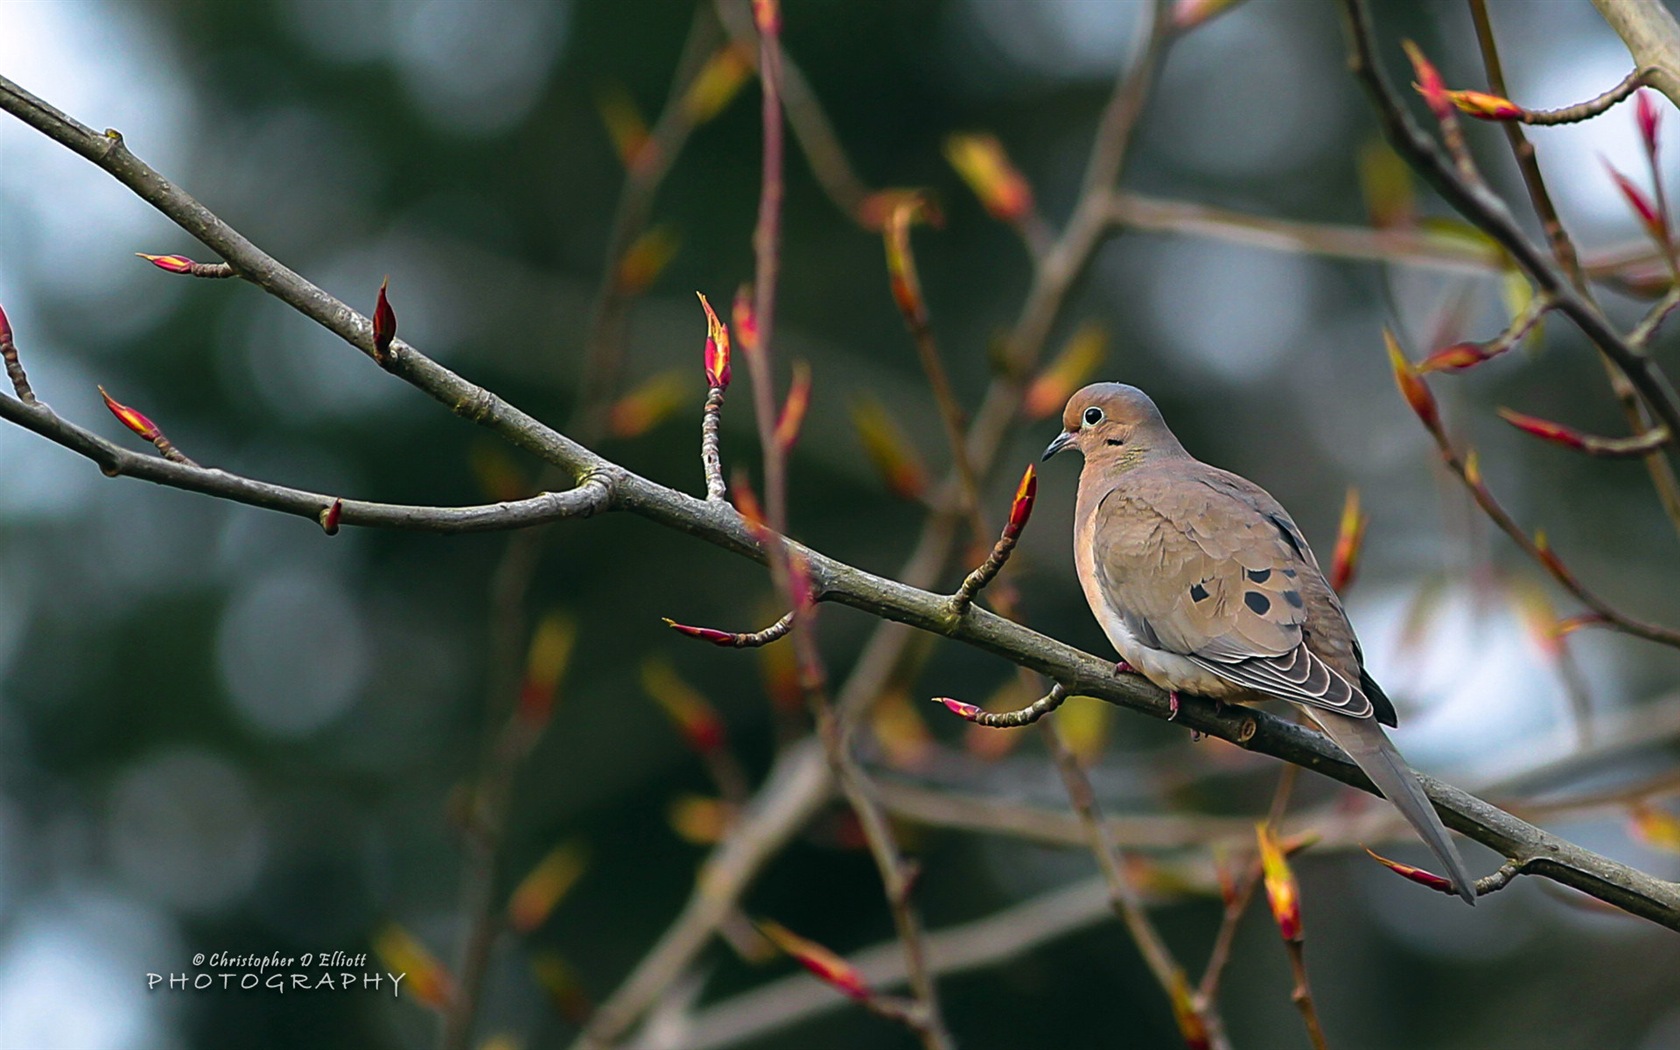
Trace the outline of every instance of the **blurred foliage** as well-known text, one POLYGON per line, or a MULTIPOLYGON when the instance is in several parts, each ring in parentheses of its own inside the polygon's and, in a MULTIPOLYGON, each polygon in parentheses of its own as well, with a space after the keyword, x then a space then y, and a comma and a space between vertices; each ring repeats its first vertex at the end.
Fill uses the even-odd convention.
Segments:
MULTIPOLYGON (((415 1003, 368 993, 144 993, 144 973, 182 970, 195 952, 359 954, 392 918, 453 960, 462 851, 450 816, 481 758, 487 698, 491 582, 508 538, 341 533, 129 482, 70 484, 38 511, 29 490, 93 468, 14 433, 4 454, 31 457, 0 490, 0 731, 7 746, 0 822, 1 997, 2 1038, 48 1032, 13 996, 94 1019, 56 1045, 250 1047, 427 1045, 434 1019, 415 1003), (76 952, 102 960, 75 981, 50 979, 76 952)), ((386 274, 405 338, 548 422, 569 417, 622 168, 597 107, 602 91, 621 89, 650 122, 665 97, 694 9, 672 0, 331 3, 320 0, 167 0, 145 5, 35 5, 56 33, 89 16, 121 25, 134 60, 174 83, 187 134, 168 162, 130 144, 265 249, 364 311, 386 274), (513 57, 522 26, 555 50, 526 84, 513 57)), ((1391 389, 1377 328, 1393 310, 1418 345, 1462 288, 1470 338, 1498 330, 1497 280, 1429 277, 1136 233, 1104 248, 1051 339, 1052 352, 1090 323, 1110 334, 1103 375, 1149 388, 1189 448, 1270 487, 1327 554, 1345 486, 1359 484, 1372 520, 1360 588, 1391 621, 1431 576, 1458 584, 1521 568, 1429 473, 1426 442, 1391 389)), ((634 673, 657 653, 718 705, 754 782, 773 758, 774 729, 754 658, 676 639, 659 617, 745 630, 763 626, 770 591, 761 569, 640 521, 613 516, 547 530, 527 611, 575 616, 578 642, 550 729, 517 780, 501 897, 562 842, 588 842, 589 865, 546 923, 498 948, 480 1031, 562 1046, 576 1030, 548 1004, 531 960, 555 952, 590 999, 604 998, 678 912, 702 854, 666 822, 673 797, 714 789, 634 673)), ((449 504, 495 499, 539 471, 238 282, 188 282, 137 262, 112 284, 18 263, 3 288, 43 398, 108 434, 121 433, 64 380, 106 383, 202 462, 358 498, 449 504)), ((1136 11, 1134 4, 789 0, 785 38, 869 185, 931 188, 946 222, 915 234, 919 271, 959 399, 972 407, 1031 274, 1015 233, 987 217, 941 152, 954 131, 997 134, 1052 222, 1062 219, 1136 11)), ((1318 1003, 1334 1046, 1659 1046, 1676 1036, 1673 939, 1631 921, 1582 917, 1525 885, 1465 916, 1355 859, 1298 860, 1318 1003)), ((1373 133, 1327 5, 1252 3, 1208 25, 1174 54, 1125 181, 1136 190, 1312 221, 1363 222, 1358 159, 1373 133)), ((917 510, 886 493, 850 421, 851 405, 878 403, 934 470, 947 462, 937 417, 887 285, 880 239, 837 212, 791 149, 776 353, 812 361, 815 397, 792 467, 792 531, 819 550, 890 574, 914 540, 917 510)), ((1680 619, 1672 534, 1637 467, 1576 459, 1509 434, 1486 407, 1501 402, 1602 433, 1618 429, 1597 362, 1559 322, 1538 355, 1436 383, 1454 423, 1476 438, 1491 481, 1609 594, 1658 618, 1680 619)), ((677 369, 687 406, 600 450, 647 477, 697 491, 702 323, 693 290, 725 303, 749 273, 758 183, 759 99, 751 83, 682 152, 653 209, 676 249, 632 313, 622 393, 677 369)), ((944 981, 945 1010, 964 1047, 1176 1045, 1170 1011, 1117 924, 1106 922, 997 969, 944 981)), ((775 861, 745 904, 843 952, 891 935, 868 855, 840 845, 836 812, 775 861)), ((972 836, 916 830, 927 922, 939 929, 1090 872, 1090 858, 972 836)), ((1048 471, 1015 576, 1035 627, 1105 653, 1066 564, 1071 472, 1048 471)), ((1285 966, 1262 913, 1240 936, 1223 1005, 1237 1046, 1302 1045, 1285 966)), ((1620 71, 1627 59, 1587 6, 1496 4, 1522 84, 1575 62, 1620 71)), ((1112 810, 1149 806, 1150 778, 1219 764, 1179 734, 1115 717, 1096 782, 1112 810)), ((1464 83, 1480 82, 1468 22, 1456 5, 1380 4, 1385 40, 1415 35, 1464 83)), ((1674 678, 1674 658, 1593 636, 1583 657, 1606 710, 1638 701, 1674 678)), ((850 1009, 752 1045, 797 1048, 912 1045, 887 1022, 850 1009)), ((997 661, 944 647, 910 694, 985 697, 1008 677, 997 661)), ((980 789, 1062 805, 1042 750, 1028 745, 973 781, 980 789)), ((1215 902, 1162 906, 1163 931, 1195 971, 1219 921, 1215 902)), ((1183 802, 1254 813, 1270 792, 1266 767, 1240 766, 1183 802)), ((872 625, 854 612, 824 609, 821 639, 838 677, 872 625)), ((1051 423, 1022 432, 987 497, 994 521, 1051 423)), ((54 184, 9 181, 0 157, 0 203, 76 216, 54 184)), ((757 451, 744 391, 724 414, 725 462, 751 466, 757 451)), ((709 997, 765 979, 717 946, 709 997)), ((1583 827, 1590 845, 1658 868, 1612 822, 1583 827)), ((103 243, 100 253, 204 251, 156 224, 143 243, 103 243)), ((1460 733, 1420 763, 1486 772, 1460 733)), ((1626 222, 1581 219, 1589 245, 1626 236, 1626 222)), ((1531 704, 1521 731, 1541 735, 1559 715, 1531 704)), ((0 265, 40 232, 19 220, 0 265)), ((1493 134, 1475 140, 1510 191, 1493 134)), ((1512 692, 1551 678, 1535 655, 1512 692)), ((1523 739, 1489 730, 1508 760, 1523 739)))

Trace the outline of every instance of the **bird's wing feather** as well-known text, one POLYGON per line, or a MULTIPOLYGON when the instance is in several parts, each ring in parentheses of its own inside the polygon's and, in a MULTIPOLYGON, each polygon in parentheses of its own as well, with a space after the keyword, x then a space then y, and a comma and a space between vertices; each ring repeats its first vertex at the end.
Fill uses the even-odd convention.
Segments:
POLYGON ((1252 483, 1185 457, 1160 466, 1135 469, 1099 503, 1094 531, 1095 567, 1107 597, 1137 637, 1164 650, 1187 657, 1222 678, 1266 694, 1359 717, 1370 717, 1374 708, 1356 684, 1306 645, 1309 597, 1324 603, 1319 615, 1335 618, 1331 628, 1351 640, 1351 631, 1299 530, 1272 498, 1252 483))

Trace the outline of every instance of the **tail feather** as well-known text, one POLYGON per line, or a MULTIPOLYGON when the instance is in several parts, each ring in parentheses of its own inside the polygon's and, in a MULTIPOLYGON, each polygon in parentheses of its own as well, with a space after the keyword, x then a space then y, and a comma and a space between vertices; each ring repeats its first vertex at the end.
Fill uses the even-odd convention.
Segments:
POLYGON ((1396 807, 1445 866, 1460 896, 1469 904, 1475 904, 1474 880, 1416 777, 1375 719, 1354 718, 1318 710, 1309 710, 1312 717, 1370 778, 1388 800, 1396 807))

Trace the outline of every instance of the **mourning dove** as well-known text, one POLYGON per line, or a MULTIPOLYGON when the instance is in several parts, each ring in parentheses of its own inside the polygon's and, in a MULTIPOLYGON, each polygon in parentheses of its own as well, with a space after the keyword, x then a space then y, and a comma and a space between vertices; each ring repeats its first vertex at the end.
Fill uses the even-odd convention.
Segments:
POLYGON ((1473 880, 1421 786, 1380 725, 1396 726, 1395 708, 1363 667, 1362 651, 1344 612, 1296 524, 1269 494, 1244 478, 1202 463, 1185 451, 1147 395, 1131 385, 1099 382, 1074 393, 1063 414, 1063 432, 1045 449, 1045 459, 1071 446, 1085 456, 1078 491, 1074 545, 1077 573, 1091 610, 1128 668, 1167 690, 1176 709, 1178 691, 1239 703, 1279 698, 1299 704, 1375 783, 1445 865, 1459 895, 1474 904, 1473 880))

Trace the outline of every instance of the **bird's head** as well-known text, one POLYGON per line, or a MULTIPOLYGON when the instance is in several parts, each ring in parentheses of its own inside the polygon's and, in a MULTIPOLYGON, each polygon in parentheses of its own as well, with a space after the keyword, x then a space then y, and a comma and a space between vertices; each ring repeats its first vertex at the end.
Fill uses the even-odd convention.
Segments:
POLYGON ((1116 383, 1098 383, 1086 386, 1071 396, 1062 415, 1063 430, 1046 449, 1042 458, 1046 459, 1070 447, 1077 448, 1088 462, 1115 462, 1124 468, 1134 465, 1154 451, 1181 452, 1182 448, 1167 426, 1155 404, 1144 392, 1133 386, 1116 383))

